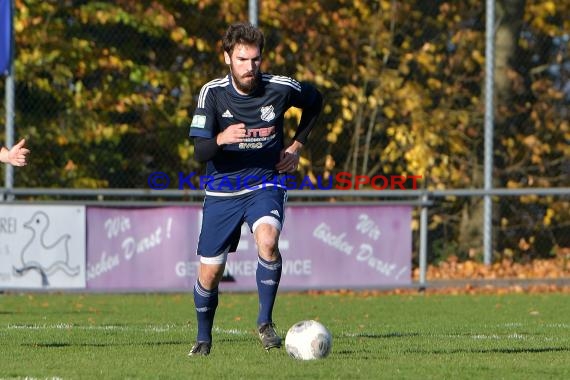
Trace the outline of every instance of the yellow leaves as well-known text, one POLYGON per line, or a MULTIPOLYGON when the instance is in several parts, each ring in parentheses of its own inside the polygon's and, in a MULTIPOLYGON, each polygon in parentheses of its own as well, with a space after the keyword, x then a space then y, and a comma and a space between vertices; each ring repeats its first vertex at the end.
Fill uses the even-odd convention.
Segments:
POLYGON ((416 62, 425 70, 429 73, 433 73, 436 71, 437 67, 435 58, 433 54, 434 49, 432 44, 426 43, 423 47, 417 54, 415 57, 416 62))
POLYGON ((392 120, 390 119, 394 119, 396 112, 391 106, 385 106, 384 108, 383 106, 383 111, 386 118, 392 120))
POLYGON ((555 211, 551 208, 547 208, 546 212, 543 218, 543 224, 546 226, 550 226, 552 222, 552 220, 555 215, 555 211))
POLYGON ((336 164, 336 162, 331 154, 327 154, 325 160, 325 169, 326 171, 330 171, 333 170, 336 164))
POLYGON ((100 128, 100 132, 103 138, 108 140, 112 138, 114 133, 114 128, 110 126, 99 126, 100 128))
POLYGON ((18 58, 19 63, 23 66, 31 65, 35 65, 42 61, 43 57, 43 52, 37 47, 32 48, 34 49, 30 49, 20 52, 18 58))
POLYGON ((379 99, 378 97, 374 96, 370 96, 367 98, 368 102, 367 106, 371 108, 374 108, 378 106, 379 105, 383 104, 383 99, 379 99))
POLYGON ((558 29, 559 29, 553 16, 555 16, 558 12, 556 3, 552 1, 543 1, 533 4, 529 5, 527 15, 528 18, 530 18, 530 24, 539 31, 541 31, 547 34, 552 36, 556 34, 558 29))
POLYGON ((520 187, 518 182, 512 180, 508 180, 507 183, 506 187, 512 189, 518 188, 520 187))
POLYGON ((113 55, 109 50, 105 50, 103 56, 99 57, 97 61, 99 67, 109 69, 117 70, 121 70, 127 67, 132 67, 132 61, 127 60, 123 60, 119 55, 113 55))
POLYGON ((337 119, 332 125, 330 124, 326 127, 330 130, 326 137, 327 141, 333 144, 337 142, 338 138, 338 137, 342 132, 343 127, 343 123, 342 119, 337 119))
POLYGON ((386 70, 383 75, 381 79, 382 90, 386 93, 390 94, 395 92, 401 87, 404 82, 405 75, 400 75, 403 73, 400 71, 390 70, 386 70))
POLYGON ((427 82, 429 88, 434 90, 438 90, 442 88, 442 82, 439 80, 435 78, 429 78, 427 82))
POLYGON ((328 79, 323 75, 319 73, 314 76, 314 78, 315 84, 320 87, 329 88, 333 87, 333 82, 328 79))
POLYGON ((411 142, 411 137, 406 125, 399 124, 401 125, 392 125, 387 128, 386 132, 388 136, 392 138, 392 140, 398 142, 399 144, 406 145, 411 142))
POLYGON ((295 119, 297 125, 299 123, 301 118, 302 112, 302 110, 298 108, 294 107, 292 107, 285 113, 284 118, 287 119, 295 119))
POLYGON ((409 150, 405 152, 404 157, 408 163, 409 170, 413 173, 425 173, 429 167, 431 167, 434 163, 434 154, 430 151, 426 145, 422 144, 417 144, 413 146, 409 150))
POLYGON ((434 66, 433 58, 431 55, 424 52, 420 52, 416 57, 416 61, 420 64, 421 67, 429 73, 434 73, 436 69, 435 64, 434 66))
POLYGON ((338 135, 332 132, 329 132, 326 137, 327 142, 332 143, 330 144, 334 144, 336 143, 338 139, 338 135))
POLYGON ((298 45, 294 40, 290 40, 288 44, 290 49, 292 53, 297 53, 298 49, 298 45))
POLYGON ((388 0, 381 0, 380 2, 380 6, 383 12, 388 12, 392 11, 392 8, 394 4, 392 1, 388 0))
POLYGON ((109 124, 97 123, 92 126, 89 131, 86 131, 83 138, 88 142, 100 143, 107 140, 116 141, 124 134, 128 132, 130 128, 128 124, 109 124))
POLYGON ((25 30, 26 26, 28 20, 24 20, 17 18, 19 19, 14 20, 13 28, 15 33, 21 33, 25 30))
POLYGON ((456 113, 457 119, 459 124, 463 126, 468 126, 470 123, 471 119, 471 115, 468 111, 464 110, 461 110, 456 113))
POLYGON ((200 52, 202 52, 206 51, 207 47, 207 42, 200 38, 197 38, 195 42, 196 49, 200 52))
POLYGON ((528 136, 523 139, 523 143, 529 147, 530 148, 532 148, 538 145, 539 143, 537 136, 531 135, 529 136, 528 136))
POLYGON ((348 108, 342 108, 342 116, 346 121, 350 121, 353 119, 353 115, 352 111, 348 108))
POLYGON ((181 109, 177 109, 177 110, 174 117, 174 125, 185 125, 188 119, 188 110, 185 108, 179 108, 181 109))
POLYGON ((474 49, 471 54, 471 58, 480 65, 483 65, 485 61, 485 57, 483 53, 480 50, 474 49))
POLYGON ((84 103, 83 92, 83 84, 81 81, 77 81, 74 85, 73 102, 75 106, 79 109, 79 108, 83 107, 84 103))
MULTIPOLYGON (((185 29, 181 27, 176 27, 178 28, 174 28, 170 33, 170 36, 172 40, 178 43, 182 43, 186 40, 187 34, 185 29)), ((187 45, 189 45, 191 41, 187 41, 187 45)))
POLYGON ((530 135, 523 138, 522 141, 531 151, 531 161, 535 164, 541 165, 543 160, 543 155, 551 152, 551 147, 548 143, 543 143, 536 135, 530 135))
MULTIPOLYGON (((93 178, 85 177, 81 177, 73 181, 73 187, 78 188, 95 188, 93 189, 102 188, 106 188, 110 185, 109 184, 107 180, 101 180, 93 178)), ((90 320, 93 318, 89 318, 90 320)))
POLYGON ((178 152, 178 155, 182 161, 186 162, 187 161, 193 156, 194 152, 194 147, 192 143, 191 145, 188 139, 181 144, 178 144, 177 148, 178 152))
POLYGON ((99 21, 102 24, 106 24, 109 20, 111 16, 108 12, 101 10, 99 10, 94 13, 94 15, 95 19, 99 21))
POLYGON ((310 160, 302 156, 300 156, 299 159, 299 165, 302 167, 307 167, 311 162, 310 160))
POLYGON ((66 136, 64 135, 58 135, 56 138, 56 144, 60 146, 64 146, 68 144, 68 140, 66 136))
POLYGON ((554 2, 552 1, 544 1, 542 5, 543 8, 548 15, 552 16, 556 15, 556 6, 554 2))
POLYGON ((416 95, 414 96, 408 96, 404 98, 402 106, 402 111, 404 114, 411 113, 420 108, 421 106, 421 99, 416 95))
POLYGON ((51 92, 51 82, 49 79, 45 78, 38 78, 35 83, 38 88, 47 92, 51 92))

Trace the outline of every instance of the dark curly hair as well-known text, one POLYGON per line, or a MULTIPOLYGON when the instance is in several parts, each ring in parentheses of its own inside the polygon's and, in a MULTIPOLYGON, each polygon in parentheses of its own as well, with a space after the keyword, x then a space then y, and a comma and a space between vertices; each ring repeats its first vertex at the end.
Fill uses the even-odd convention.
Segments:
POLYGON ((249 23, 239 22, 241 23, 235 23, 229 26, 222 40, 224 51, 231 55, 234 49, 237 44, 254 45, 259 48, 260 54, 263 52, 264 42, 264 34, 257 28, 249 23))

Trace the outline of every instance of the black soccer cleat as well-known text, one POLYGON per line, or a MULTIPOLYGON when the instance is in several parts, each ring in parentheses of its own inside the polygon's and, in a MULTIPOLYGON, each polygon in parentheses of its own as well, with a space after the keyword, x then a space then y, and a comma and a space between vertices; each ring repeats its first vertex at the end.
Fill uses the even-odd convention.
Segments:
POLYGON ((188 355, 189 356, 207 356, 210 354, 211 346, 211 342, 196 342, 190 351, 188 355))
POLYGON ((281 348, 282 344, 282 340, 275 331, 274 327, 275 327, 273 323, 266 323, 259 326, 258 329, 259 337, 261 341, 263 348, 268 351, 273 348, 281 348))

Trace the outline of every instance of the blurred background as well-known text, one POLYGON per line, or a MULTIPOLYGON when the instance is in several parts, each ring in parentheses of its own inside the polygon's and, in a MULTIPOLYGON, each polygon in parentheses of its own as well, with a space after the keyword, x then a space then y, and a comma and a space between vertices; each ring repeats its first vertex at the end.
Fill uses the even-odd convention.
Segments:
MULTIPOLYGON (((226 73, 220 39, 229 23, 251 19, 251 0, 142 0, 91 1, 69 0, 13 0, 15 45, 12 78, 14 82, 14 141, 25 137, 32 152, 29 165, 13 172, 13 188, 96 189, 148 189, 147 179, 151 172, 162 171, 176 178, 177 173, 203 173, 204 167, 193 159, 193 145, 188 137, 189 125, 201 85, 226 73)), ((485 1, 360 0, 344 1, 259 0, 255 2, 256 22, 267 36, 262 70, 314 83, 325 95, 325 108, 304 152, 298 176, 327 177, 345 170, 357 175, 422 175, 421 190, 480 189, 484 187, 484 161, 486 14, 485 1)), ((495 1, 493 147, 492 187, 510 189, 559 188, 553 195, 498 196, 493 198, 493 262, 504 260, 519 262, 555 257, 570 259, 570 1, 505 0, 495 1)), ((482 260, 483 198, 478 196, 435 198, 429 210, 429 263, 482 260)), ((293 108, 288 114, 288 133, 291 138, 300 112, 293 108)), ((49 200, 47 195, 18 195, 18 201, 49 200)), ((417 236, 419 213, 415 213, 413 228, 417 236)), ((0 78, 0 92, 5 94, 7 81, 0 78)), ((0 114, 5 115, 7 102, 0 104, 0 114)), ((5 143, 5 128, 1 128, 0 142, 5 143)), ((343 201, 337 197, 322 201, 343 201)))

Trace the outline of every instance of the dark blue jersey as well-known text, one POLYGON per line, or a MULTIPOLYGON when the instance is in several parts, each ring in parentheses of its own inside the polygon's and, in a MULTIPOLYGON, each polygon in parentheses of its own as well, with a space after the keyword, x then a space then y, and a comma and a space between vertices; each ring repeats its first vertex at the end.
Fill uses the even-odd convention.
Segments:
POLYGON ((276 186, 285 187, 285 174, 281 175, 274 169, 280 158, 280 153, 284 146, 284 115, 289 108, 294 107, 303 109, 314 106, 316 98, 321 96, 314 87, 288 77, 265 74, 261 74, 260 83, 252 94, 240 95, 233 86, 229 75, 209 82, 202 87, 199 95, 197 107, 194 113, 190 129, 190 137, 213 138, 232 124, 245 123, 248 136, 240 143, 224 145, 214 157, 207 162, 206 177, 202 177, 207 194, 218 195, 233 195, 253 190, 263 186, 276 186))

